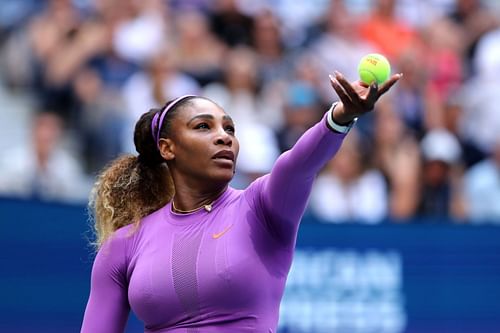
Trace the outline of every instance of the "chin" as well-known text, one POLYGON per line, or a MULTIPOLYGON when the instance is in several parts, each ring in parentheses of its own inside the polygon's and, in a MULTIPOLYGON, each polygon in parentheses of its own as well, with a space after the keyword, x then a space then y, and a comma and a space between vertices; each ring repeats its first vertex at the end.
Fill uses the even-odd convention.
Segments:
POLYGON ((223 183, 228 183, 233 179, 234 175, 233 171, 231 170, 226 170, 228 171, 218 172, 214 174, 210 177, 213 181, 223 183))

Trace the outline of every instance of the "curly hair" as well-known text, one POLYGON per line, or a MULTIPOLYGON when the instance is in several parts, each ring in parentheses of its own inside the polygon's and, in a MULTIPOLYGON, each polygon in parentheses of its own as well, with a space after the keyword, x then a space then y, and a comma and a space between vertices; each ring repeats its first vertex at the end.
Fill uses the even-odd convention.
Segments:
MULTIPOLYGON (((154 115, 163 110, 163 109, 152 109, 142 115, 135 125, 134 141, 138 156, 128 155, 120 157, 113 161, 99 174, 92 190, 89 202, 90 214, 94 224, 95 239, 94 244, 98 249, 117 229, 130 224, 135 224, 135 231, 142 218, 161 208, 171 200, 175 192, 174 185, 166 162, 161 155, 152 134, 151 125, 154 115)), ((160 137, 165 137, 171 130, 172 120, 180 108, 190 103, 193 96, 184 99, 177 103, 166 115, 160 132, 160 137)), ((166 107, 174 101, 170 101, 164 106, 166 107)))

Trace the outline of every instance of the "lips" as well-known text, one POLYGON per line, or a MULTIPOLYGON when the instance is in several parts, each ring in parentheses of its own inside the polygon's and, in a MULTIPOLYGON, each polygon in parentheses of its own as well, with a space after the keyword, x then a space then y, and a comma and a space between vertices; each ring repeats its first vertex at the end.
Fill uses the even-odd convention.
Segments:
POLYGON ((228 150, 224 150, 220 151, 213 156, 212 159, 222 159, 229 160, 234 162, 234 154, 232 151, 228 150))

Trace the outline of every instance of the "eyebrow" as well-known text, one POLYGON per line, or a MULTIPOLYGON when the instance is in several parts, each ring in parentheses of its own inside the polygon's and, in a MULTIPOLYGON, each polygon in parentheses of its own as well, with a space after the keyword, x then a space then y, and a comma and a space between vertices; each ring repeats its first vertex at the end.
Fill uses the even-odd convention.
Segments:
MULTIPOLYGON (((187 123, 188 126, 194 121, 197 119, 208 119, 212 120, 216 118, 212 115, 208 114, 199 114, 201 115, 197 115, 190 119, 187 123)), ((227 120, 233 122, 233 119, 228 115, 224 115, 223 118, 223 120, 227 120)))

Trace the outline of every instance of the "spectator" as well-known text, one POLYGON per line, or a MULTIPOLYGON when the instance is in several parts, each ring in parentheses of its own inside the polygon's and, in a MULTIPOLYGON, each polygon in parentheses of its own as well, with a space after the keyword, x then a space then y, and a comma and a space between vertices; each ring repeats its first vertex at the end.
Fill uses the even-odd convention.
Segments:
POLYGON ((477 44, 477 47, 475 55, 472 60, 474 68, 475 75, 487 80, 494 80, 498 79, 498 74, 500 70, 500 25, 497 25, 495 29, 483 35, 477 44))
POLYGON ((145 64, 145 68, 131 76, 125 83, 122 90, 122 94, 125 102, 126 118, 128 123, 127 127, 128 129, 124 136, 126 151, 134 151, 133 143, 129 139, 130 133, 133 133, 133 127, 135 123, 135 119, 143 112, 144 105, 150 105, 151 107, 163 105, 166 101, 171 99, 175 96, 189 94, 194 94, 198 92, 200 88, 199 84, 195 79, 179 70, 178 64, 172 49, 166 46, 162 46, 150 60, 145 64))
POLYGON ((40 101, 41 108, 53 110, 61 114, 73 126, 78 120, 78 116, 75 112, 79 106, 73 90, 73 82, 82 70, 90 66, 98 72, 105 85, 112 87, 119 87, 136 68, 133 64, 119 57, 112 46, 113 36, 118 26, 130 19, 133 15, 131 3, 127 1, 115 7, 117 0, 109 0, 96 2, 95 13, 92 19, 83 20, 72 3, 67 0, 52 0, 47 12, 35 18, 30 26, 30 34, 32 47, 39 70, 35 78, 36 85, 34 90, 40 101))
POLYGON ((214 9, 210 16, 210 20, 211 28, 215 35, 228 46, 233 47, 240 45, 251 45, 251 33, 254 24, 253 17, 247 15, 241 11, 236 0, 215 0, 214 9))
POLYGON ((156 106, 161 105, 174 96, 197 92, 200 88, 199 84, 190 76, 180 71, 177 60, 172 49, 164 45, 158 48, 155 55, 144 65, 144 69, 135 73, 125 82, 122 92, 126 102, 131 118, 135 119, 141 112, 143 105, 149 105, 156 106))
POLYGON ((293 67, 293 55, 286 51, 284 43, 282 39, 281 26, 277 17, 271 11, 265 10, 256 14, 252 34, 252 46, 257 54, 258 60, 258 66, 259 74, 262 79, 264 85, 269 84, 275 81, 286 79, 290 71, 293 67))
POLYGON ((70 81, 77 68, 88 59, 90 55, 94 54, 102 48, 103 42, 100 35, 92 35, 85 28, 85 34, 81 34, 83 22, 77 10, 69 0, 50 0, 45 10, 35 15, 28 25, 28 33, 29 47, 32 54, 32 76, 33 91, 36 95, 42 109, 51 109, 58 113, 67 120, 71 119, 75 104, 70 85, 70 81), (81 36, 85 36, 87 44, 79 43, 81 36))
POLYGON ((442 129, 435 129, 428 132, 422 140, 421 147, 423 158, 422 180, 417 216, 433 219, 460 219, 464 217, 464 204, 461 192, 461 173, 458 167, 461 159, 461 150, 460 145, 455 136, 446 130, 442 129))
POLYGON ((144 0, 140 1, 132 1, 132 17, 118 25, 113 35, 113 46, 119 57, 143 66, 155 54, 158 47, 165 40, 172 37, 171 26, 167 24, 165 18, 169 13, 167 5, 159 0, 144 0))
POLYGON ((83 68, 75 77, 72 88, 78 103, 78 120, 75 125, 74 134, 80 144, 80 148, 83 154, 83 160, 86 172, 90 174, 94 174, 112 159, 116 157, 125 150, 122 139, 127 129, 126 125, 127 115, 124 100, 117 90, 112 88, 104 83, 98 71, 88 68, 83 68))
POLYGON ((288 150, 292 147, 300 136, 313 124, 321 117, 320 101, 317 93, 311 85, 303 81, 296 81, 291 83, 287 92, 284 113, 285 122, 283 126, 277 133, 277 138, 281 152, 288 150))
POLYGON ((426 101, 425 110, 425 125, 427 129, 445 126, 446 117, 445 113, 445 103, 455 92, 461 85, 464 79, 464 71, 462 62, 463 54, 463 47, 461 41, 461 31, 447 19, 439 19, 429 24, 425 30, 426 37, 424 63, 428 74, 424 99, 426 101))
POLYGON ((203 94, 209 98, 219 101, 220 105, 225 109, 230 111, 233 119, 241 126, 245 126, 250 123, 254 123, 259 122, 267 126, 274 127, 282 121, 281 113, 274 108, 272 103, 268 103, 265 97, 265 91, 262 89, 258 75, 258 60, 254 51, 247 47, 239 47, 231 50, 227 53, 223 74, 222 82, 218 82, 209 84, 203 89, 203 94))
MULTIPOLYGON (((328 71, 337 70, 343 73, 351 80, 356 80, 358 77, 357 67, 361 58, 368 53, 376 51, 376 47, 360 38, 359 32, 352 28, 357 23, 354 17, 347 9, 343 1, 336 0, 331 2, 327 12, 321 24, 321 28, 316 28, 324 31, 311 46, 312 52, 321 66, 321 71, 328 71), (342 57, 336 57, 335 54, 342 54, 342 57)), ((327 92, 330 87, 326 86, 322 88, 327 92)))
POLYGON ((219 79, 221 75, 221 69, 224 61, 223 57, 226 48, 224 44, 217 39, 210 29, 208 19, 200 12, 193 10, 185 10, 187 11, 178 12, 175 19, 175 24, 177 39, 172 47, 172 49, 178 62, 179 69, 196 79, 202 86, 219 79))
POLYGON ((232 182, 231 185, 237 188, 244 189, 253 181, 265 174, 270 172, 280 153, 277 141, 273 131, 268 127, 259 123, 247 123, 242 126, 238 127, 238 136, 240 144, 240 149, 235 177, 232 182))
POLYGON ((463 36, 461 42, 465 50, 464 59, 466 74, 469 77, 474 75, 474 67, 471 65, 475 56, 477 44, 484 34, 498 26, 498 18, 494 14, 494 7, 490 8, 486 5, 487 2, 490 7, 492 2, 477 0, 455 0, 455 9, 450 13, 449 18, 458 25, 458 27, 462 30, 463 36))
MULTIPOLYGON (((377 111, 374 124, 373 140, 364 143, 374 152, 372 153, 373 165, 384 175, 388 188, 388 215, 393 219, 399 221, 405 221, 414 216, 416 211, 419 198, 419 184, 421 169, 421 163, 420 148, 413 132, 407 128, 401 118, 394 110, 394 106, 393 99, 387 98, 380 100, 379 107, 377 111)), ((395 95, 387 96, 397 98, 395 95)))
POLYGON ((460 91, 463 110, 463 115, 460 121, 461 134, 463 138, 472 143, 481 151, 485 154, 489 154, 492 152, 500 131, 500 104, 496 102, 498 95, 498 73, 500 73, 500 49, 499 45, 500 37, 500 28, 487 34, 478 42, 476 55, 474 61, 476 71, 476 75, 465 82, 460 91))
POLYGON ((445 127, 448 131, 456 136, 460 143, 462 151, 462 159, 465 167, 468 168, 486 157, 486 153, 484 152, 466 136, 462 135, 462 128, 463 126, 462 121, 464 117, 464 100, 460 90, 458 90, 451 95, 444 103, 443 107, 444 115, 444 123, 445 127))
POLYGON ((367 17, 361 19, 359 25, 359 31, 362 37, 367 41, 376 46, 378 50, 392 61, 396 61, 402 53, 419 42, 417 33, 411 26, 397 16, 396 17, 395 6, 397 0, 376 0, 371 11, 367 17))
POLYGON ((464 79, 464 70, 461 62, 463 50, 462 42, 463 38, 460 30, 448 20, 441 19, 433 22, 428 25, 425 32, 426 36, 425 63, 428 64, 429 84, 429 88, 435 92, 441 101, 447 100, 451 93, 457 89, 464 79))
POLYGON ((78 160, 61 147, 62 133, 62 121, 56 114, 44 112, 35 116, 33 122, 31 145, 14 147, 9 151, 4 152, 0 161, 0 192, 4 195, 26 198, 32 198, 49 201, 78 202, 82 203, 86 201, 90 185, 80 167, 78 160))
POLYGON ((261 10, 255 15, 254 24, 254 28, 252 32, 252 46, 256 54, 257 59, 257 69, 261 86, 260 93, 262 99, 266 101, 266 111, 265 123, 276 130, 283 126, 283 114, 282 110, 286 88, 290 79, 290 73, 296 68, 302 66, 298 60, 296 55, 303 50, 299 49, 295 52, 286 49, 283 39, 282 32, 282 25, 275 13, 269 10, 261 10))
POLYGON ((322 14, 327 10, 330 0, 311 0, 307 1, 285 0, 281 0, 279 1, 267 1, 272 11, 283 23, 283 28, 284 40, 287 47, 294 48, 299 47, 307 43, 308 36, 305 30, 321 18, 322 14))
POLYGON ((427 93, 427 85, 430 74, 427 66, 420 65, 425 62, 425 58, 421 50, 415 48, 411 48, 401 55, 395 64, 404 75, 405 79, 396 87, 392 102, 396 115, 400 118, 403 123, 402 125, 412 132, 412 134, 420 138, 425 134, 426 126, 426 120, 427 110, 432 109, 429 105, 430 101, 426 99, 427 93))
POLYGON ((487 222, 500 224, 500 139, 496 142, 492 155, 475 165, 466 172, 465 176, 464 187, 465 197, 467 204, 467 216, 473 223, 487 222))
POLYGON ((372 224, 381 222, 387 215, 388 205, 387 187, 381 172, 372 168, 364 161, 359 137, 353 131, 340 149, 335 158, 328 163, 325 169, 318 177, 311 193, 310 206, 311 212, 316 216, 329 223, 358 222, 372 224))

